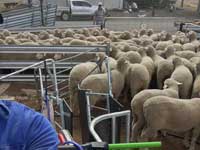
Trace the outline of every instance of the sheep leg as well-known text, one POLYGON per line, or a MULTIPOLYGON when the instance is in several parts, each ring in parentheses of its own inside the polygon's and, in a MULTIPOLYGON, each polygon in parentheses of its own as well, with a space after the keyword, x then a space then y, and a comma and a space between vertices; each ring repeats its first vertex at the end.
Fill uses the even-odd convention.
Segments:
POLYGON ((189 140, 190 138, 190 132, 186 132, 184 136, 184 140, 183 143, 186 148, 189 148, 190 146, 189 140))
POLYGON ((145 142, 147 142, 149 138, 153 138, 157 137, 157 133, 158 135, 157 131, 149 127, 146 128, 142 130, 141 139, 145 142))
POLYGON ((200 134, 200 128, 195 128, 194 127, 193 132, 192 138, 189 150, 195 150, 195 148, 196 142, 200 134))
POLYGON ((142 130, 144 126, 144 121, 141 119, 140 119, 136 121, 135 124, 133 124, 132 128, 133 126, 132 131, 132 140, 135 142, 137 142, 139 137, 141 134, 142 130))

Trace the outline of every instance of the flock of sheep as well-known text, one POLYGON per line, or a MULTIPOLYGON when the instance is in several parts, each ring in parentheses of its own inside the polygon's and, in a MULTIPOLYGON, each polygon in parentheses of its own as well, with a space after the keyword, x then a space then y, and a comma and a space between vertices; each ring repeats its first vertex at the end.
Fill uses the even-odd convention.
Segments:
MULTIPOLYGON (((110 43, 111 47, 108 59, 111 71, 112 87, 112 92, 114 97, 121 102, 131 105, 133 119, 132 128, 132 137, 133 141, 145 141, 149 138, 156 137, 159 131, 165 136, 167 131, 178 132, 185 133, 184 145, 193 150, 195 149, 195 143, 200 134, 200 56, 200 43, 196 38, 196 33, 191 31, 186 34, 179 31, 173 35, 164 31, 155 34, 152 29, 144 29, 120 32, 118 31, 110 31, 106 29, 101 30, 97 29, 88 29, 87 28, 74 30, 68 29, 63 29, 49 30, 34 34, 27 32, 12 35, 7 29, 0 33, 0 45, 7 45, 11 44, 24 45, 62 45, 66 46, 71 45, 102 45, 110 43), (189 138, 190 133, 192 133, 192 139, 189 138)), ((78 112, 77 96, 78 88, 78 83, 82 89, 90 89, 94 92, 99 93, 107 93, 109 89, 108 85, 107 70, 106 65, 104 61, 105 53, 97 53, 96 61, 100 62, 97 68, 97 62, 87 62, 76 65, 70 72, 69 88, 70 94, 70 100, 73 104, 73 112, 78 112), (88 75, 92 70, 92 74, 88 75)), ((92 105, 102 100, 102 96, 92 96, 92 105)), ((64 55, 54 56, 55 59, 60 59, 64 55)), ((35 56, 39 59, 46 57, 45 54, 41 56, 35 56)))

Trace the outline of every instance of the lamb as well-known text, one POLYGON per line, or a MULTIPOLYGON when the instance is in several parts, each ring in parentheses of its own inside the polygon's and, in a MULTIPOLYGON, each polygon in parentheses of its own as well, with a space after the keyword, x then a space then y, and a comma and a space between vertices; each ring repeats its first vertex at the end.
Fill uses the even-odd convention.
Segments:
POLYGON ((121 58, 119 57, 125 54, 125 52, 123 52, 116 47, 117 46, 112 45, 111 48, 110 52, 110 56, 116 59, 121 58))
POLYGON ((178 86, 182 84, 174 80, 169 78, 164 81, 164 89, 162 90, 154 89, 150 89, 144 90, 140 92, 134 96, 131 102, 131 106, 133 119, 134 120, 132 125, 132 137, 133 141, 137 142, 139 137, 141 133, 141 132, 144 127, 145 123, 143 112, 143 106, 144 102, 148 100, 148 99, 152 97, 161 95, 166 96, 177 98, 179 98, 179 95, 178 91, 179 87, 178 86))
POLYGON ((191 95, 192 98, 198 97, 196 98, 200 98, 200 64, 199 62, 196 66, 197 75, 194 81, 192 93, 192 97, 191 95))
MULTIPOLYGON (((115 99, 116 97, 116 100, 119 96, 124 87, 125 79, 125 75, 129 65, 128 61, 124 58, 120 58, 117 62, 117 68, 111 71, 112 87, 112 92, 115 99)), ((108 91, 108 82, 107 73, 103 73, 105 74, 94 74, 87 77, 82 81, 80 87, 84 89, 89 89, 93 91, 93 92, 102 93, 107 93, 108 91)), ((97 101, 101 100, 101 96, 91 96, 92 101, 91 102, 92 105, 94 105, 97 101)))
MULTIPOLYGON (((166 96, 157 96, 147 100, 144 104, 143 107, 144 114, 147 127, 142 131, 142 139, 143 137, 146 142, 147 138, 157 137, 158 131, 164 132, 168 131, 186 133, 186 135, 192 131, 192 137, 190 145, 189 150, 195 150, 195 145, 198 138, 200 134, 200 119, 199 121, 200 115, 200 98, 188 99, 183 100, 175 98, 170 98, 166 96)), ((188 137, 185 137, 185 140, 187 140, 188 137)), ((188 142, 189 144, 189 141, 184 141, 188 142)))
POLYGON ((193 78, 192 74, 188 68, 184 66, 183 62, 182 62, 181 58, 177 58, 179 57, 175 58, 174 57, 173 63, 175 67, 175 69, 171 76, 171 78, 181 83, 183 83, 180 87, 179 91, 180 95, 180 98, 187 99, 185 98, 190 98, 190 95, 193 82, 193 78))

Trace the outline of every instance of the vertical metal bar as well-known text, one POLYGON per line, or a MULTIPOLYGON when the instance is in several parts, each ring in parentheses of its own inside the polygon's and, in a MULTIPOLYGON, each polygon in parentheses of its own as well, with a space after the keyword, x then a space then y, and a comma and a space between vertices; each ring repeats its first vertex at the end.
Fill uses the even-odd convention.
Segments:
POLYGON ((59 107, 60 109, 61 123, 63 130, 65 126, 64 117, 64 113, 63 109, 64 109, 63 105, 63 101, 64 100, 60 101, 59 107))
POLYGON ((116 143, 116 117, 114 115, 112 118, 112 143, 116 143))
POLYGON ((90 99, 88 94, 87 93, 86 91, 86 96, 87 108, 87 112, 88 110, 87 114, 88 120, 88 125, 92 124, 91 123, 91 112, 90 99))
POLYGON ((53 83, 54 81, 55 95, 57 103, 58 106, 59 104, 59 92, 57 83, 57 79, 56 70, 55 61, 52 60, 53 74, 54 79, 53 83))
POLYGON ((126 120, 126 142, 128 143, 130 140, 130 113, 131 112, 127 113, 126 120))
POLYGON ((41 68, 39 68, 39 74, 40 82, 41 96, 42 100, 44 100, 44 88, 43 84, 42 73, 41 68))

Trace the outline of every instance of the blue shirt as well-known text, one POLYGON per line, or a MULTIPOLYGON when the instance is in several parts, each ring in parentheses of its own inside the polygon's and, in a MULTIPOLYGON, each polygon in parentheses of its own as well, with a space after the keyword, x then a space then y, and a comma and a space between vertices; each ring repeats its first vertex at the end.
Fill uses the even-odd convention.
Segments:
POLYGON ((37 112, 22 104, 13 101, 1 100, 0 101, 0 150, 56 150, 59 143, 59 141, 56 132, 47 119, 41 114, 37 112))

